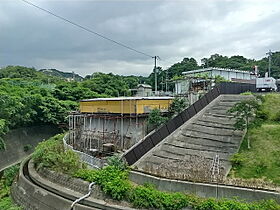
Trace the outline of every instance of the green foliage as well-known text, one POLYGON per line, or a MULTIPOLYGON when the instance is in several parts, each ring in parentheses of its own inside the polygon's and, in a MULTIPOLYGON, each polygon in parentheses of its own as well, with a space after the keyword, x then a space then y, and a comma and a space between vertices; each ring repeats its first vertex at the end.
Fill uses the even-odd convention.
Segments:
POLYGON ((248 128, 250 119, 252 119, 255 115, 256 112, 259 107, 259 105, 256 99, 254 98, 252 99, 243 100, 237 103, 231 108, 228 111, 228 112, 233 114, 236 121, 234 125, 235 128, 239 130, 243 130, 246 128, 248 128))
POLYGON ((123 161, 119 155, 115 155, 110 157, 107 159, 107 162, 109 166, 113 166, 120 170, 124 170, 128 169, 128 164, 127 166, 126 162, 123 161))
POLYGON ((143 186, 136 186, 130 194, 129 199, 133 204, 135 207, 140 208, 149 209, 147 208, 158 209, 171 209, 169 210, 177 209, 181 209, 184 207, 188 206, 189 202, 187 198, 188 197, 181 193, 175 193, 161 192, 157 190, 151 185, 147 185, 143 186))
POLYGON ((129 88, 136 88, 139 82, 139 78, 135 76, 123 76, 115 75, 111 73, 107 74, 99 72, 96 72, 88 79, 82 82, 81 85, 82 87, 87 88, 99 94, 104 94, 108 96, 118 97, 119 96, 129 96, 130 94, 129 88))
POLYGON ((279 121, 280 103, 280 94, 272 93, 268 94, 267 93, 264 97, 263 95, 264 101, 261 106, 261 110, 267 115, 267 119, 271 121, 279 121))
POLYGON ((169 105, 169 109, 168 111, 170 115, 170 116, 175 115, 176 115, 184 110, 187 106, 187 100, 184 98, 175 97, 170 106, 169 105))
POLYGON ((6 148, 6 145, 3 139, 3 138, 0 137, 0 151, 3 150, 7 149, 6 148))
POLYGON ((120 200, 124 199, 128 195, 130 188, 131 190, 131 185, 128 180, 128 171, 126 170, 121 170, 117 167, 113 166, 108 166, 101 170, 96 170, 81 169, 76 172, 74 176, 78 177, 90 182, 94 182, 99 185, 104 192, 108 195, 110 195, 113 199, 120 200))
POLYGON ((239 95, 253 95, 252 92, 248 91, 244 92, 239 95))
POLYGON ((248 149, 250 149, 250 142, 249 137, 250 139, 249 132, 249 127, 254 124, 251 123, 253 118, 255 117, 257 111, 260 107, 258 101, 254 98, 251 99, 243 100, 237 103, 231 108, 228 111, 228 113, 232 113, 235 119, 235 123, 234 125, 235 129, 242 130, 247 129, 245 130, 246 132, 248 149))
POLYGON ((148 124, 149 126, 158 127, 162 124, 166 122, 169 119, 166 117, 162 116, 162 114, 159 109, 154 109, 149 113, 148 120, 148 124))
POLYGON ((12 200, 10 196, 10 188, 16 175, 18 174, 19 169, 19 165, 15 165, 6 169, 5 169, 2 177, 0 181, 0 209, 7 210, 21 210, 21 208, 15 205, 12 200))
POLYGON ((10 197, 5 197, 1 199, 0 202, 0 209, 3 210, 21 210, 22 208, 18 206, 15 205, 10 197))
POLYGON ((230 160, 232 164, 233 167, 236 168, 241 167, 246 159, 244 158, 242 154, 237 153, 233 155, 230 160))
POLYGON ((70 174, 74 174, 78 169, 82 167, 77 154, 70 150, 68 150, 64 151, 64 149, 62 141, 64 134, 60 134, 53 137, 46 141, 39 143, 37 147, 36 146, 35 151, 32 156, 35 164, 38 168, 44 167, 52 169, 56 171, 65 173, 70 174))
POLYGON ((13 181, 15 177, 18 173, 19 169, 19 165, 16 165, 12 166, 8 168, 4 171, 4 174, 2 178, 2 182, 6 187, 11 186, 13 181))
POLYGON ((33 146, 29 144, 26 145, 25 144, 23 148, 24 152, 27 152, 31 150, 33 146))
POLYGON ((279 98, 278 94, 266 94, 265 96, 257 95, 258 100, 262 102, 258 108, 256 115, 256 119, 254 120, 254 124, 258 123, 258 126, 253 126, 249 128, 250 137, 251 141, 251 149, 247 150, 242 144, 239 153, 233 160, 233 164, 236 163, 239 167, 233 167, 231 174, 237 177, 248 179, 257 178, 262 178, 266 181, 272 182, 276 184, 280 184, 280 180, 279 176, 280 172, 280 153, 279 149, 280 145, 279 138, 280 140, 280 125, 277 121, 277 111, 275 111, 280 109, 279 98))

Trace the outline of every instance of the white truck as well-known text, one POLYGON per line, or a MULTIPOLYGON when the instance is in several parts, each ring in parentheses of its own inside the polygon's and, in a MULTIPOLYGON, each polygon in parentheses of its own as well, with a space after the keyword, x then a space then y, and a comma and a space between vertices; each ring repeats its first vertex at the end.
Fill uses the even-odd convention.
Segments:
POLYGON ((265 77, 263 78, 256 78, 256 88, 258 92, 265 91, 277 91, 276 79, 275 79, 272 77, 265 77))

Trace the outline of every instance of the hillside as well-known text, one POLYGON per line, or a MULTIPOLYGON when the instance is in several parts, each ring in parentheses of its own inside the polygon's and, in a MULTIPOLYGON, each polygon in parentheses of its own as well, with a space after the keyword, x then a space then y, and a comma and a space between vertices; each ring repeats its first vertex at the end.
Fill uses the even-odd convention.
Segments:
POLYGON ((52 76, 58 77, 64 79, 72 79, 76 81, 82 81, 83 79, 83 77, 78 74, 74 73, 60 71, 56 69, 42 69, 38 71, 41 72, 47 75, 52 76))
POLYGON ((243 178, 247 179, 254 178, 258 178, 263 179, 266 181, 270 181, 276 184, 280 185, 280 117, 280 94, 268 94, 264 96, 264 100, 258 113, 259 117, 257 117, 257 120, 260 121, 259 125, 249 130, 250 134, 251 145, 251 149, 247 149, 247 138, 245 137, 240 150, 238 154, 233 157, 233 168, 230 174, 231 177, 243 178))

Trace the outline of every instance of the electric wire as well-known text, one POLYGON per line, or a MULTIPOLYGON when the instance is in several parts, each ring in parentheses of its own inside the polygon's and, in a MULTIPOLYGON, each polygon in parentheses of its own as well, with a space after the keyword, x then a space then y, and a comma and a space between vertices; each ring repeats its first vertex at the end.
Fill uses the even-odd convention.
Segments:
POLYGON ((20 0, 27 4, 47 13, 57 18, 75 26, 84 30, 90 33, 100 37, 106 40, 114 43, 118 45, 128 49, 135 52, 151 58, 153 58, 156 56, 152 56, 148 54, 133 48, 127 45, 120 42, 116 41, 101 34, 97 32, 96 32, 89 28, 81 25, 70 20, 54 13, 50 11, 32 3, 26 0, 20 0))

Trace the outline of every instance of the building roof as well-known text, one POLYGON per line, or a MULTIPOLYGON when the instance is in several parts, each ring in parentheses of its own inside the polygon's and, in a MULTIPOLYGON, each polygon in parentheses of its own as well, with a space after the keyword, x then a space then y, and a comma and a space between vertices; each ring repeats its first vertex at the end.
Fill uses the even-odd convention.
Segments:
POLYGON ((197 73, 200 73, 214 70, 223 71, 232 72, 243 73, 250 74, 250 72, 248 71, 239 70, 233 69, 221 68, 212 67, 208 68, 204 68, 190 71, 184 72, 181 74, 185 75, 197 73))
POLYGON ((174 98, 172 97, 164 96, 166 97, 124 97, 108 98, 102 98, 86 99, 80 101, 80 102, 97 101, 115 101, 132 100, 171 100, 174 98))
POLYGON ((141 87, 148 88, 152 89, 152 86, 147 84, 138 84, 137 88, 141 87))

